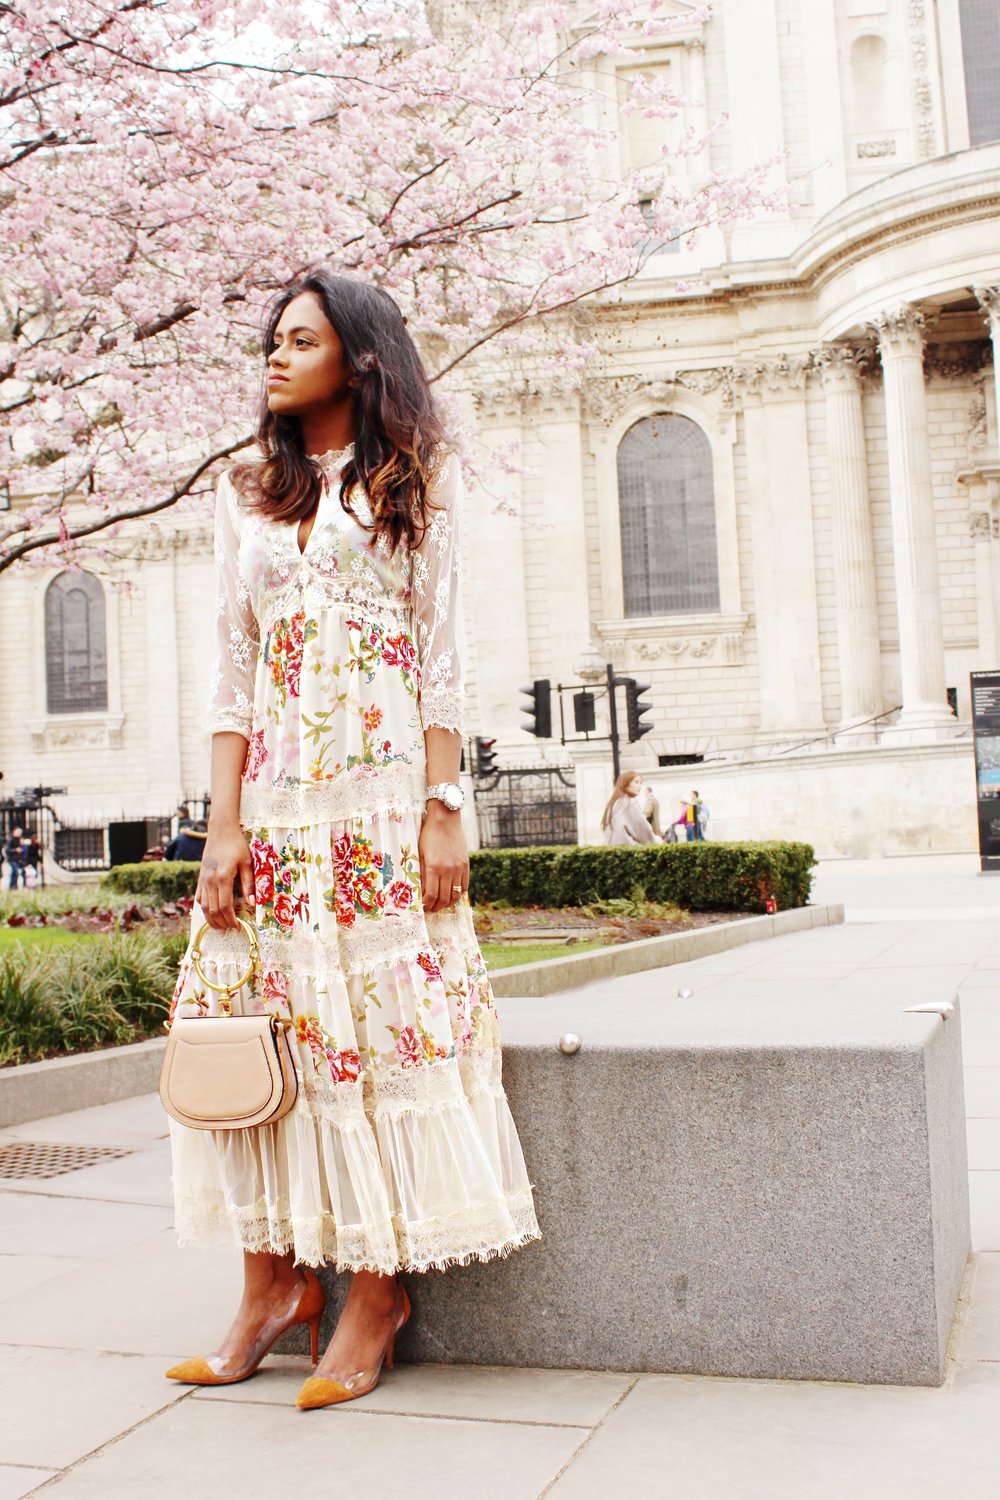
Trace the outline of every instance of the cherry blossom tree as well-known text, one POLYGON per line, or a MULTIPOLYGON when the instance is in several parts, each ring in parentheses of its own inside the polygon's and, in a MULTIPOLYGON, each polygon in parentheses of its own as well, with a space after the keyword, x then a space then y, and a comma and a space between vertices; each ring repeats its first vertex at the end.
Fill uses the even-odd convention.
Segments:
POLYGON ((441 389, 472 380, 483 362, 584 360, 589 343, 586 309, 639 275, 652 247, 748 215, 769 200, 768 163, 739 177, 705 174, 681 192, 674 165, 705 146, 681 125, 684 102, 639 71, 623 105, 615 92, 614 63, 670 29, 658 0, 545 0, 527 8, 507 0, 91 0, 0 0, 0 215, 5 247, 0 288, 0 572, 20 560, 68 564, 107 550, 124 526, 204 497, 221 462, 250 442, 247 414, 260 387, 259 314, 269 295, 318 263, 371 279, 399 299, 441 389), (628 175, 619 170, 614 134, 619 107, 666 121, 662 155, 628 175))

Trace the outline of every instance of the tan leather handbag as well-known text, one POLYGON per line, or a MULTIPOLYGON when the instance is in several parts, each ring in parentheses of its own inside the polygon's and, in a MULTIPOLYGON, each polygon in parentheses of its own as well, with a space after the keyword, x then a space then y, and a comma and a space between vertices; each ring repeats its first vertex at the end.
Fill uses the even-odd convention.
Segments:
POLYGON ((210 924, 202 924, 190 954, 196 973, 206 987, 219 993, 219 1015, 207 1017, 176 1017, 172 1023, 160 1072, 159 1093, 166 1112, 179 1123, 195 1129, 227 1130, 244 1129, 278 1121, 290 1111, 296 1102, 298 1083, 289 1037, 292 1021, 271 1015, 233 1015, 233 994, 250 982, 255 992, 259 987, 259 944, 255 927, 240 917, 239 922, 250 943, 249 966, 240 979, 227 985, 210 981, 201 968, 201 944, 210 924))

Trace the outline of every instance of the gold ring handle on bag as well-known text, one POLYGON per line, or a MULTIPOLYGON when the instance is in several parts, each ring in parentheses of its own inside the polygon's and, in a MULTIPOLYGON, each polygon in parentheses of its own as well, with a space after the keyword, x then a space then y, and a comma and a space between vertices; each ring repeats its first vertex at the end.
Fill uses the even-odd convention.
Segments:
POLYGON ((237 921, 249 940, 249 965, 244 974, 238 980, 220 984, 209 980, 201 968, 201 942, 206 932, 210 930, 211 923, 205 922, 200 928, 191 951, 191 957, 196 975, 207 988, 220 993, 219 1009, 222 1015, 232 1015, 232 1000, 234 991, 238 991, 257 974, 259 963, 259 942, 256 929, 242 917, 238 917, 237 921))

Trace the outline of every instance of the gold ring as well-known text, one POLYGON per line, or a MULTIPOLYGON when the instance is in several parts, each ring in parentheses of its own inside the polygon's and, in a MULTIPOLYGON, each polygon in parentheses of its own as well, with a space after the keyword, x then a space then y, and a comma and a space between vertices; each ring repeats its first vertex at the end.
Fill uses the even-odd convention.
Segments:
POLYGON ((201 954, 200 946, 202 939, 211 926, 207 921, 203 924, 196 937, 191 953, 192 962, 197 976, 209 989, 219 992, 232 992, 238 990, 249 981, 256 971, 259 959, 259 943, 256 928, 244 919, 238 916, 237 921, 249 940, 250 948, 250 960, 248 969, 239 979, 227 984, 219 984, 208 980, 200 966, 201 954))

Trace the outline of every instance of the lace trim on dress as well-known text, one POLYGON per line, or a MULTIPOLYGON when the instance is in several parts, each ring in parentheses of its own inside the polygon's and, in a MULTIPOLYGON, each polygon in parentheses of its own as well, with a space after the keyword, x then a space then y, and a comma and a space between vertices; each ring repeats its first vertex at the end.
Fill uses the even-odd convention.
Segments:
POLYGON ((421 722, 424 729, 436 726, 451 730, 462 731, 464 715, 464 693, 431 683, 422 688, 420 696, 420 708, 421 722))
POLYGON ((248 1206, 229 1205, 197 1198, 177 1196, 175 1202, 175 1221, 179 1245, 233 1244, 234 1238, 242 1249, 253 1252, 294 1253, 296 1262, 312 1266, 333 1265, 339 1271, 367 1270, 390 1275, 399 1268, 398 1250, 389 1224, 339 1225, 328 1211, 307 1220, 293 1218, 284 1199, 271 1206, 263 1197, 248 1206))
POLYGON ((212 734, 223 732, 237 732, 249 741, 252 731, 252 711, 249 707, 245 712, 239 712, 232 710, 221 710, 208 713, 206 719, 207 733, 212 734))
POLYGON ((302 782, 296 785, 276 787, 264 781, 244 781, 241 788, 240 817, 243 827, 298 828, 326 822, 351 822, 370 814, 411 812, 424 807, 426 799, 426 768, 397 762, 386 766, 359 765, 325 782, 302 782))
POLYGON ((505 1099, 502 1083, 502 1053, 500 1048, 467 1047, 458 1052, 457 1057, 463 1090, 468 1099, 482 1093, 505 1099))
POLYGON ((443 1270, 450 1266, 505 1257, 528 1242, 541 1237, 529 1188, 484 1206, 463 1209, 452 1215, 421 1221, 405 1222, 395 1217, 394 1224, 401 1268, 412 1271, 443 1270))
POLYGON ((234 1237, 243 1250, 281 1254, 294 1252, 296 1262, 312 1266, 333 1265, 337 1271, 369 1270, 383 1274, 440 1269, 506 1256, 527 1242, 540 1237, 529 1188, 487 1205, 463 1209, 451 1215, 407 1224, 398 1219, 390 1224, 339 1225, 328 1211, 308 1220, 293 1219, 286 1200, 270 1206, 263 1197, 250 1206, 229 1205, 186 1196, 176 1197, 176 1229, 180 1245, 232 1244, 234 1237))
POLYGON ((393 1119, 407 1113, 423 1114, 463 1105, 467 1102, 456 1059, 419 1065, 411 1068, 367 1073, 364 1080, 365 1108, 375 1120, 393 1119))
MULTIPOLYGON (((419 955, 440 950, 443 939, 439 920, 426 925, 422 914, 382 916, 353 929, 344 929, 333 939, 301 927, 285 932, 270 928, 257 930, 262 971, 277 969, 314 983, 315 989, 328 989, 329 979, 358 973, 371 974, 404 962, 416 962, 419 955)), ((245 971, 247 960, 247 940, 241 931, 221 933, 213 930, 203 939, 201 965, 217 982, 236 979, 245 971)), ((480 950, 474 933, 470 940, 459 935, 452 939, 468 970, 480 950)), ((253 998, 248 985, 233 993, 239 1013, 253 1013, 253 998)), ((437 918, 457 917, 457 911, 432 914, 437 918)), ((210 1013, 214 1013, 214 999, 209 999, 210 1013)))
POLYGON ((351 1131, 366 1131, 370 1128, 365 1111, 363 1086, 360 1081, 353 1083, 335 1083, 319 1076, 307 1077, 299 1074, 299 1093, 294 1107, 297 1113, 328 1122, 337 1129, 351 1131))
POLYGON ((276 589, 267 592, 260 604, 262 615, 268 622, 263 631, 265 637, 273 622, 304 608, 311 617, 326 610, 340 610, 365 622, 377 624, 389 632, 410 629, 410 617, 407 603, 388 594, 375 577, 329 576, 317 570, 316 565, 322 554, 314 554, 303 560, 310 564, 276 589))

